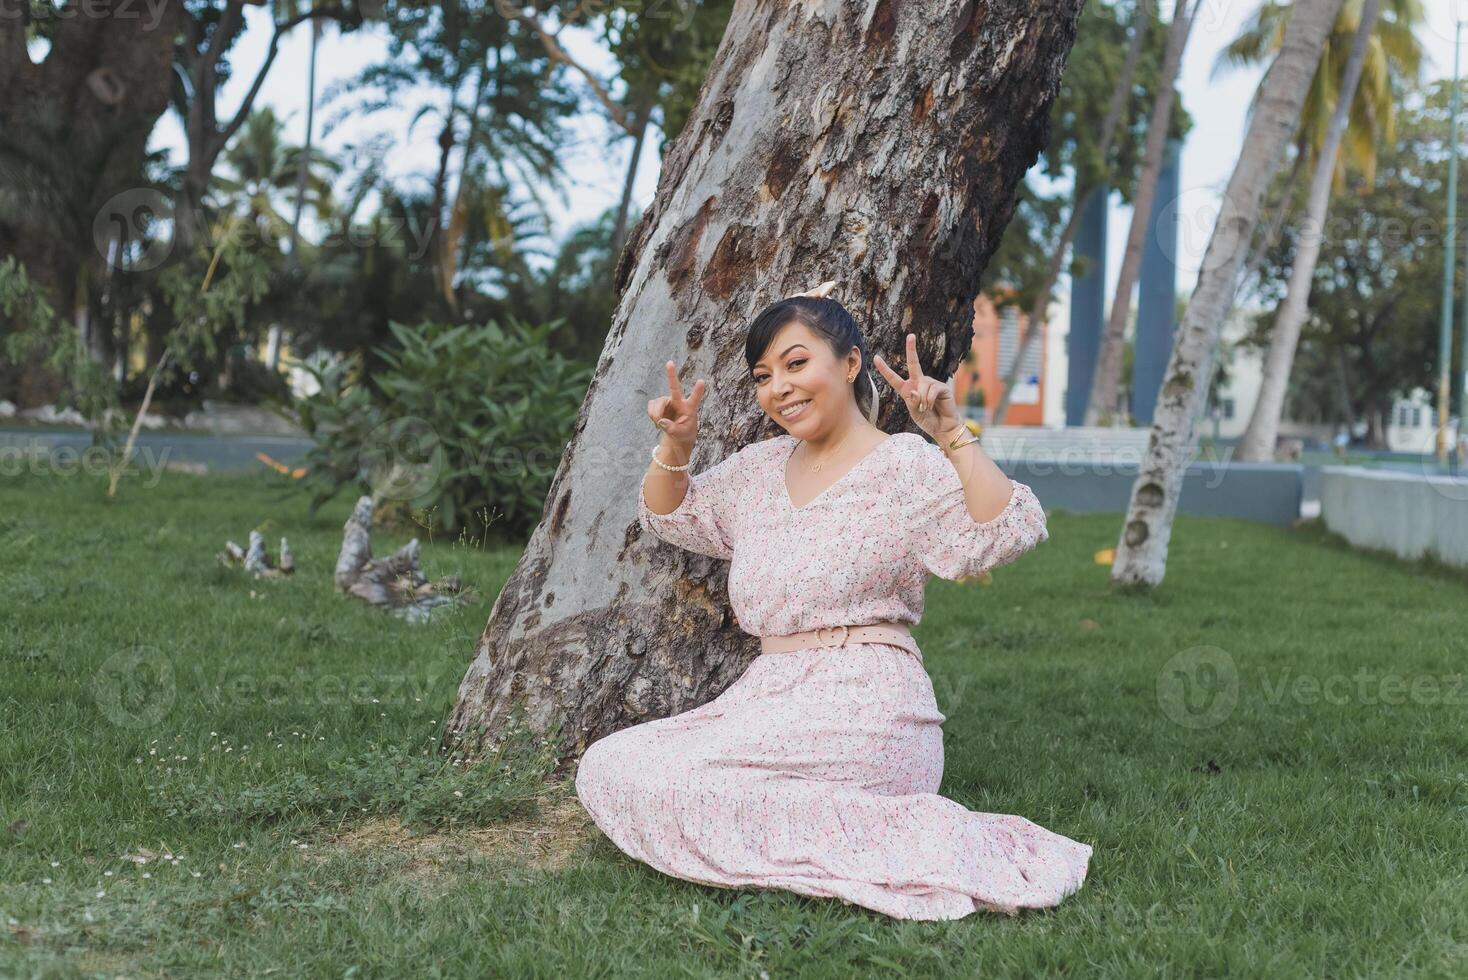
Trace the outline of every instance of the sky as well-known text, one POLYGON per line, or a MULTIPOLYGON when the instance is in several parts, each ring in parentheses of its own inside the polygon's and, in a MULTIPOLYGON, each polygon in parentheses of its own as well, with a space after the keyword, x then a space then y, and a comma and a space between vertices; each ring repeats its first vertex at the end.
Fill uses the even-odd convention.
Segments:
MULTIPOLYGON (((1243 141, 1246 109, 1263 71, 1228 69, 1214 77, 1216 57, 1257 6, 1257 0, 1203 0, 1178 82, 1181 100, 1195 122, 1182 151, 1178 269, 1178 290, 1188 291, 1195 282, 1220 201, 1243 141)), ((616 138, 610 127, 592 112, 574 124, 575 142, 564 163, 569 176, 563 196, 546 195, 554 237, 559 240, 574 225, 591 219, 619 201, 632 141, 616 138)), ((415 175, 426 187, 437 161, 436 126, 430 118, 410 128, 412 103, 347 123, 322 137, 319 126, 332 112, 318 108, 318 141, 330 152, 376 131, 391 134, 395 143, 386 165, 394 178, 415 175)), ((269 105, 286 122, 285 139, 298 144, 304 139, 310 29, 303 25, 282 40, 279 54, 256 105, 269 105)), ((329 26, 322 37, 318 59, 318 91, 356 75, 364 66, 386 59, 383 31, 379 26, 341 36, 329 26)), ((1428 59, 1423 71, 1426 79, 1450 77, 1453 69, 1455 20, 1468 20, 1468 0, 1424 0, 1428 20, 1419 34, 1428 59)), ((268 11, 248 6, 248 27, 232 55, 237 73, 219 100, 221 117, 234 110, 266 53, 271 33, 268 11)), ((607 80, 614 76, 615 64, 589 33, 572 29, 562 33, 563 43, 578 61, 607 80)), ((660 162, 650 139, 634 182, 634 204, 645 208, 655 193, 660 162)), ((1132 214, 1113 197, 1109 229, 1109 275, 1118 269, 1132 214)), ((168 148, 175 163, 183 162, 183 134, 175 114, 169 113, 154 131, 151 148, 168 148)), ((1164 0, 1162 13, 1171 15, 1164 0)))

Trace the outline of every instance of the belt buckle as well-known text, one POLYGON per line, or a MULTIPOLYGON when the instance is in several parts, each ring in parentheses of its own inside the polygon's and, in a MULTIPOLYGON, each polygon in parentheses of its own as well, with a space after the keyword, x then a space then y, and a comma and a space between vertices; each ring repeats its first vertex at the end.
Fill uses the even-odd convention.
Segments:
POLYGON ((836 647, 845 645, 849 631, 847 626, 843 624, 835 627, 824 627, 816 629, 816 636, 820 645, 824 647, 836 647), (828 642, 824 635, 825 630, 841 630, 841 638, 834 642, 828 642))

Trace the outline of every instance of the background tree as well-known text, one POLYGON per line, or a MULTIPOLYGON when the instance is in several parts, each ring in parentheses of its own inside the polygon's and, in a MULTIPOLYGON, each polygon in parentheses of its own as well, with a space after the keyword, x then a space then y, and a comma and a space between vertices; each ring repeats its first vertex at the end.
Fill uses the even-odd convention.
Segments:
POLYGON ((419 247, 433 267, 439 302, 424 314, 457 321, 485 318, 459 280, 466 254, 487 235, 496 202, 523 197, 551 221, 541 191, 556 189, 564 176, 560 158, 570 139, 565 124, 581 107, 564 66, 551 57, 536 31, 495 5, 467 4, 454 0, 432 5, 390 0, 384 15, 389 30, 387 59, 324 92, 323 101, 337 108, 328 130, 347 115, 365 115, 416 104, 413 125, 430 118, 438 125, 438 162, 431 179, 426 218, 419 247), (469 222, 470 211, 477 207, 484 221, 469 222), (499 187, 490 200, 481 195, 492 185, 499 187))
POLYGON ((1165 576, 1167 549, 1184 474, 1197 440, 1197 426, 1206 405, 1222 325, 1232 306, 1245 253, 1258 218, 1264 191, 1280 167, 1291 134, 1295 131, 1322 49, 1344 0, 1297 0, 1277 56, 1268 71, 1245 137, 1241 155, 1225 192, 1222 207, 1202 263, 1202 271, 1176 335, 1158 401, 1147 452, 1134 485, 1112 568, 1111 581, 1124 586, 1156 586, 1165 576))
POLYGON ((361 26, 364 14, 355 7, 312 0, 274 0, 271 6, 274 21, 265 59, 255 69, 250 84, 233 113, 221 116, 218 96, 237 70, 229 54, 246 27, 245 8, 259 4, 236 0, 185 0, 181 39, 175 52, 180 75, 173 90, 175 106, 184 126, 188 154, 181 180, 182 197, 176 209, 176 236, 181 251, 188 252, 199 244, 197 235, 209 219, 202 213, 217 159, 251 115, 257 97, 275 63, 282 38, 304 22, 331 18, 348 30, 361 26))
MULTIPOLYGON (((1314 169, 1304 216, 1304 234, 1297 236, 1295 263, 1264 361, 1260 390, 1238 448, 1238 457, 1246 461, 1272 461, 1300 330, 1307 313, 1309 288, 1333 189, 1343 186, 1347 161, 1354 162, 1370 179, 1375 170, 1378 139, 1389 145, 1395 138, 1396 107, 1405 86, 1416 84, 1422 57, 1414 32, 1424 13, 1416 0, 1351 0, 1342 10, 1322 58, 1302 120, 1300 141, 1314 169), (1349 134, 1354 144, 1351 153, 1341 153, 1349 134), (1372 69, 1370 79, 1365 74, 1368 62, 1372 69)), ((1265 29, 1256 22, 1252 32, 1263 34, 1265 29)))
MULTIPOLYGON (((1394 140, 1394 113, 1402 91, 1420 77, 1422 51, 1415 32, 1424 15, 1418 0, 1388 0, 1384 8, 1390 16, 1378 19, 1352 109, 1342 153, 1338 156, 1332 194, 1343 189, 1347 167, 1354 166, 1367 175, 1374 173, 1376 144, 1394 140), (1392 76, 1412 80, 1400 85, 1392 76)), ((1352 27, 1360 21, 1350 13, 1362 0, 1349 0, 1339 17, 1322 61, 1330 65, 1330 74, 1317 73, 1305 105, 1287 173, 1274 181, 1262 212, 1270 217, 1258 226, 1241 272, 1240 297, 1256 297, 1263 253, 1276 246, 1286 224, 1298 218, 1309 195, 1299 175, 1315 170, 1329 115, 1335 104, 1326 81, 1343 73, 1351 45, 1352 27)), ((1230 67, 1265 65, 1277 52, 1288 17, 1288 6, 1270 2, 1260 6, 1238 35, 1217 58, 1213 70, 1214 78, 1230 67)))
MULTIPOLYGON (((182 10, 179 0, 162 0, 148 8, 148 17, 107 5, 81 17, 76 3, 33 2, 12 5, 0 19, 0 240, 0 255, 13 256, 57 315, 73 323, 92 349, 88 334, 103 319, 96 308, 117 228, 106 216, 133 203, 118 197, 141 186, 148 137, 168 104, 173 46, 182 10), (33 39, 43 56, 33 63, 29 45, 33 39)), ((65 381, 43 365, 45 352, 36 347, 25 362, 0 370, 0 377, 24 406, 54 400, 65 381)), ((0 315, 0 336, 22 329, 22 322, 0 315)))
MULTIPOLYGON (((301 293, 301 278, 292 265, 300 261, 299 220, 308 201, 319 221, 334 209, 333 182, 341 167, 320 152, 287 144, 282 138, 283 124, 268 106, 254 112, 224 154, 223 173, 214 179, 219 207, 241 216, 271 273, 269 291, 252 312, 252 324, 243 339, 252 350, 258 347, 262 327, 268 330, 267 350, 274 354, 258 364, 258 377, 276 398, 285 396, 284 380, 278 379, 279 323, 298 315, 309 295, 301 293)), ((234 366, 252 363, 241 359, 234 366)))
MULTIPOLYGON (((1308 309, 1285 406, 1291 419, 1351 426, 1364 420, 1368 448, 1387 449, 1386 430, 1394 402, 1418 389, 1434 390, 1438 373, 1436 321, 1440 310, 1443 235, 1440 216, 1447 183, 1447 120, 1451 85, 1444 81, 1425 91, 1408 92, 1398 113, 1397 140, 1381 147, 1374 181, 1353 169, 1320 235, 1320 255, 1313 272, 1308 309)), ((1281 302, 1299 246, 1297 229, 1289 229, 1263 259, 1265 310, 1243 343, 1261 350, 1271 342, 1272 305, 1281 302)), ((1455 272, 1455 290, 1465 289, 1462 263, 1455 272)), ((1459 151, 1468 153, 1468 138, 1459 151)))

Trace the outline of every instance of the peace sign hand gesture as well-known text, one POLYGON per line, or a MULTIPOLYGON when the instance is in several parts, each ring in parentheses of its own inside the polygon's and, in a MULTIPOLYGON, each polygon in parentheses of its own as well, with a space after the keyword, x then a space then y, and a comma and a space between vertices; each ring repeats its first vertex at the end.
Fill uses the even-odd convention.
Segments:
POLYGON ((669 360, 665 365, 670 394, 650 400, 647 406, 648 415, 657 427, 671 439, 685 446, 692 446, 696 439, 698 428, 698 412, 707 390, 707 385, 702 378, 695 382, 689 395, 685 396, 673 361, 669 360))
POLYGON ((964 424, 959 414, 955 396, 949 384, 924 374, 918 359, 915 333, 908 333, 906 339, 906 354, 908 377, 904 378, 890 367, 880 355, 874 355, 874 365, 907 405, 915 422, 922 430, 935 438, 964 424))

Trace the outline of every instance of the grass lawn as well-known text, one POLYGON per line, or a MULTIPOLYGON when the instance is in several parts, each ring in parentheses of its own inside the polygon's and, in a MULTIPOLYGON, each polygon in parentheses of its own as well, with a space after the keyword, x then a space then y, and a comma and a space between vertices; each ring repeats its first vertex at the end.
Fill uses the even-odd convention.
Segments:
MULTIPOLYGON (((770 891, 732 892, 673 880, 622 856, 587 820, 565 784, 545 786, 546 753, 532 736, 472 770, 442 764, 432 751, 491 605, 517 556, 449 540, 424 547, 428 575, 456 572, 483 593, 476 605, 418 627, 334 596, 330 579, 347 499, 308 521, 304 500, 271 475, 233 478, 166 475, 156 487, 128 483, 111 503, 94 477, 3 476, 0 490, 0 976, 831 976, 865 975, 1462 976, 1468 973, 1468 683, 1468 586, 1463 576, 1350 552, 1319 535, 1217 519, 1179 518, 1166 584, 1155 595, 1113 595, 1093 552, 1114 545, 1119 518, 1052 514, 1051 540, 986 584, 933 582, 919 638, 947 719, 944 794, 975 810, 1016 813, 1096 847, 1086 887, 1053 910, 939 923, 899 922, 849 905, 770 891), (214 553, 262 523, 269 543, 288 535, 299 571, 286 582, 259 582, 216 564, 214 553)), ((410 536, 379 533, 378 555, 410 536)))

